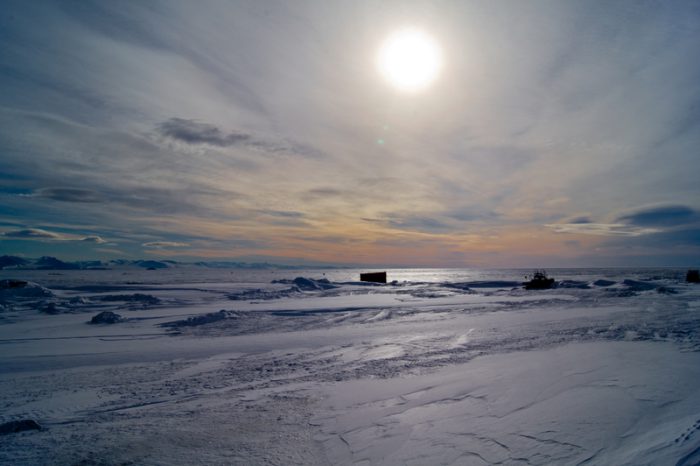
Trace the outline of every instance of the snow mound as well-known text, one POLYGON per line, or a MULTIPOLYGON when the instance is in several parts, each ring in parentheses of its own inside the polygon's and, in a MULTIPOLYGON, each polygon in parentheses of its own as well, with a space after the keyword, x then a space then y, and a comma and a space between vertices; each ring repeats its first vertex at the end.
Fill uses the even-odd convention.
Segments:
POLYGON ((364 321, 367 323, 383 321, 392 319, 393 317, 393 312, 390 310, 382 310, 376 314, 371 317, 368 318, 364 321))
POLYGON ((446 283, 442 285, 449 288, 465 289, 474 288, 512 288, 521 286, 521 282, 511 281, 469 281, 471 282, 451 283, 446 283))
POLYGON ((197 316, 190 317, 186 319, 161 324, 162 327, 178 328, 183 327, 193 327, 212 323, 228 319, 234 319, 240 317, 239 313, 234 311, 220 310, 220 311, 197 316))
POLYGON ((74 306, 81 305, 85 305, 90 304, 90 300, 82 296, 75 296, 69 300, 69 304, 74 306))
POLYGON ((112 324, 122 322, 124 319, 120 315, 110 311, 103 311, 93 317, 89 323, 92 324, 112 324))
POLYGON ((563 288, 584 289, 589 289, 590 287, 587 282, 571 280, 563 280, 558 282, 556 286, 558 288, 563 288))
POLYGON ((4 435, 14 433, 30 430, 42 430, 41 426, 35 421, 31 419, 24 419, 22 420, 15 420, 0 424, 0 435, 4 435))
POLYGON ((637 281, 629 279, 625 279, 622 284, 626 286, 632 291, 648 291, 657 288, 657 285, 647 282, 637 281))
POLYGON ((337 288, 337 286, 326 279, 314 279, 303 277, 297 277, 293 280, 289 280, 285 279, 279 280, 273 280, 272 283, 284 284, 288 284, 296 286, 300 291, 317 291, 330 289, 337 288))
POLYGON ((299 290, 292 288, 284 290, 274 291, 276 290, 269 291, 258 288, 256 289, 250 289, 234 293, 227 294, 227 298, 231 300, 241 301, 254 300, 268 300, 285 298, 290 296, 294 292, 298 292, 299 290))
POLYGON ((152 295, 139 293, 133 293, 135 294, 115 295, 107 295, 97 296, 96 299, 106 302, 116 302, 139 303, 145 305, 156 305, 161 303, 160 299, 152 295))
POLYGON ((663 286, 661 286, 656 289, 657 293, 662 294, 677 294, 678 292, 677 290, 671 287, 663 286))
POLYGON ((466 292, 470 292, 472 291, 469 285, 465 283, 443 283, 442 287, 466 292))
MULTIPOLYGON (((343 281, 333 282, 334 286, 339 286, 374 287, 380 287, 388 285, 393 286, 404 286, 410 283, 408 282, 400 282, 396 280, 386 283, 371 282, 363 281, 343 281)), ((420 284, 422 283, 416 282, 411 282, 410 284, 420 284)), ((321 279, 325 281, 325 279, 321 279)))
POLYGON ((233 300, 267 300, 287 298, 293 296, 294 294, 301 293, 308 291, 323 291, 340 287, 326 279, 313 279, 302 277, 298 277, 292 280, 287 279, 273 280, 272 284, 281 284, 292 285, 290 288, 281 290, 266 290, 258 288, 227 294, 228 299, 233 300))
POLYGON ((326 279, 315 280, 303 277, 298 277, 293 280, 293 284, 303 291, 309 291, 322 290, 336 288, 336 286, 332 284, 326 279))
POLYGON ((27 286, 28 282, 22 280, 6 279, 5 279, 0 281, 0 289, 23 288, 27 286))
POLYGON ((408 294, 413 297, 418 298, 429 299, 442 298, 453 295, 457 289, 460 293, 467 294, 474 294, 475 292, 470 289, 462 289, 456 288, 448 292, 436 290, 421 290, 409 291, 408 294))
POLYGON ((615 283, 617 282, 603 279, 600 279, 593 282, 593 285, 599 287, 607 287, 617 284, 615 283))
POLYGON ((28 281, 9 279, 0 280, 0 301, 5 301, 18 298, 20 299, 29 298, 39 298, 52 297, 53 293, 49 290, 36 283, 28 281))
POLYGON ((56 315, 62 312, 61 311, 57 306, 58 305, 54 302, 47 302, 40 308, 40 312, 51 315, 56 315))
POLYGON ((625 298, 630 297, 637 296, 637 292, 631 289, 611 288, 607 288, 608 296, 620 298, 625 298))

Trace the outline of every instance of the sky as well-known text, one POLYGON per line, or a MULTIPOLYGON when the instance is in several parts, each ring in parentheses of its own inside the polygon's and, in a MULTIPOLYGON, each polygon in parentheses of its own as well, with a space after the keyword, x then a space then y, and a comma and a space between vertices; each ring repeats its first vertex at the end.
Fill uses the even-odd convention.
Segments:
POLYGON ((696 1, 388 1, 75 1, 3 1, 0 20, 0 253, 34 257, 50 255, 72 260, 129 258, 269 260, 273 262, 448 267, 636 266, 698 266, 700 256, 700 3, 696 1), (406 93, 390 85, 377 70, 376 57, 383 40, 394 31, 407 27, 419 28, 438 42, 444 60, 437 79, 423 91, 406 93))

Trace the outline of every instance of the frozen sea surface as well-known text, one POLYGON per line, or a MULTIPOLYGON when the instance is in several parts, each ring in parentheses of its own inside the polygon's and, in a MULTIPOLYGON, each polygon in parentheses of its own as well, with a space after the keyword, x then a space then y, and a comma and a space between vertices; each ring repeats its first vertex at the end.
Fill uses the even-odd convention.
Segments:
POLYGON ((0 279, 26 280, 30 284, 0 289, 0 423, 25 419, 37 420, 43 429, 0 435, 0 464, 280 464, 456 464, 541 464, 692 465, 700 463, 700 286, 683 283, 684 269, 593 269, 549 270, 560 286, 546 291, 525 291, 519 285, 527 270, 389 270, 389 285, 358 283, 358 270, 220 270, 181 268, 155 271, 0 271, 0 279), (115 324, 88 324, 92 317, 107 310, 123 317, 115 324))

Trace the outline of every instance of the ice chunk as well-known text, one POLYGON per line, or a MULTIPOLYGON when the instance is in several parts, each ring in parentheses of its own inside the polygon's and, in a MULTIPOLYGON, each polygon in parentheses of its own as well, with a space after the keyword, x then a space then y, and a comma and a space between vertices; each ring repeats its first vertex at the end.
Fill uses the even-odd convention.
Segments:
POLYGON ((661 286, 656 289, 657 293, 662 294, 676 294, 677 292, 677 290, 673 288, 665 286, 661 286))
POLYGON ((146 305, 155 305, 160 304, 161 300, 154 296, 146 294, 138 293, 133 294, 117 295, 102 295, 95 298, 100 300, 108 302, 121 301, 133 303, 140 303, 146 305))
POLYGON ((17 298, 35 298, 52 297, 53 293, 49 290, 36 283, 29 281, 10 279, 0 280, 0 301, 5 301, 17 298))
POLYGON ((231 300, 241 301, 256 300, 266 300, 279 299, 288 297, 293 293, 299 292, 298 288, 291 288, 283 290, 273 290, 269 291, 258 288, 254 289, 249 289, 234 293, 227 294, 227 298, 231 300))
POLYGON ((68 301, 72 305, 83 305, 90 304, 90 300, 82 296, 75 296, 68 301))
POLYGON ((557 288, 566 288, 585 289, 589 289, 590 287, 587 282, 571 280, 563 280, 557 283, 557 288))
POLYGON ((49 302, 40 308, 40 312, 51 315, 56 315, 60 313, 60 311, 57 307, 55 302, 49 302))
POLYGON ((608 287, 613 285, 617 283, 614 281, 607 280, 603 279, 599 279, 594 282, 593 283, 594 286, 601 287, 608 287))
POLYGON ((14 433, 30 430, 41 430, 41 426, 34 420, 30 419, 25 419, 21 420, 16 420, 7 422, 0 425, 0 435, 4 435, 14 433))
POLYGON ((304 277, 297 277, 293 280, 282 279, 280 280, 273 280, 272 283, 277 284, 288 284, 295 285, 299 290, 304 291, 312 291, 325 290, 330 289, 337 288, 337 286, 326 279, 312 279, 304 277))
POLYGON ((646 291, 655 289, 657 287, 655 284, 647 282, 637 281, 629 279, 624 279, 623 284, 627 286, 630 290, 635 291, 646 291))
POLYGON ((227 319, 235 318, 241 316, 235 311, 220 310, 220 311, 197 316, 190 317, 186 319, 161 324, 161 326, 166 327, 178 328, 179 327, 190 327, 203 325, 227 319))
POLYGON ((120 315, 110 311, 103 311, 93 317, 89 323, 94 324, 112 324, 120 322, 124 320, 120 315))
POLYGON ((443 284, 444 287, 461 289, 466 290, 470 288, 512 288, 520 286, 522 284, 520 282, 512 281, 472 281, 468 282, 448 283, 443 284))

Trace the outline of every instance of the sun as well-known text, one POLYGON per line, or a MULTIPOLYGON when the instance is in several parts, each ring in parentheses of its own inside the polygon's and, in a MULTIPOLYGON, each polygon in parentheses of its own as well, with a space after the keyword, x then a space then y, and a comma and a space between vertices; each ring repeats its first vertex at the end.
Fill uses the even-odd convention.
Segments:
POLYGON ((391 84, 399 90, 407 92, 416 92, 426 88, 435 81, 442 66, 442 52, 437 42, 425 32, 416 28, 404 28, 389 35, 380 48, 377 57, 377 67, 381 75, 391 84))

